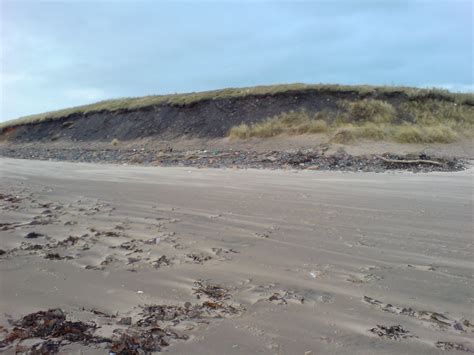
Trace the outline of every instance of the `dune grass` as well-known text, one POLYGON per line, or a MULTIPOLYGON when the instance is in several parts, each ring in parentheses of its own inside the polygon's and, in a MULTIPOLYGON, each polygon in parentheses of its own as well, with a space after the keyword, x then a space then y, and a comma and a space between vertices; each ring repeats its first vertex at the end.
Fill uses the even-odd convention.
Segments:
POLYGON ((402 116, 406 118, 406 121, 415 123, 419 125, 425 126, 445 124, 458 131, 472 131, 474 128, 474 107, 471 106, 454 103, 439 102, 435 100, 428 100, 423 102, 407 102, 401 105, 400 110, 402 116))
POLYGON ((342 109, 335 118, 333 112, 324 113, 320 112, 313 116, 305 111, 283 113, 279 115, 251 125, 242 124, 231 129, 229 133, 229 137, 243 139, 251 137, 271 137, 283 134, 327 133, 333 142, 345 144, 349 144, 359 140, 370 140, 375 141, 390 140, 402 143, 450 143, 456 141, 459 135, 474 137, 474 107, 466 105, 462 105, 455 102, 442 102, 431 99, 421 102, 414 102, 410 101, 402 104, 396 108, 386 101, 365 99, 357 101, 348 102, 344 101, 339 104, 342 109))
POLYGON ((366 123, 362 125, 348 124, 340 126, 335 129, 331 139, 334 143, 348 144, 353 143, 359 140, 370 140, 374 141, 389 140, 395 141, 399 143, 452 143, 458 138, 458 134, 455 130, 448 126, 443 124, 436 124, 428 126, 422 126, 415 124, 407 123, 400 125, 376 125, 372 123, 366 123))
POLYGON ((378 100, 369 100, 365 99, 360 101, 348 102, 345 103, 347 114, 347 116, 351 122, 369 122, 380 123, 389 122, 393 121, 396 115, 396 111, 394 107, 389 103, 384 101, 378 100))
POLYGON ((449 143, 453 142, 457 139, 458 135, 451 127, 442 124, 438 124, 427 126, 422 126, 410 124, 404 124, 393 128, 392 137, 393 135, 394 140, 400 143, 449 143))
POLYGON ((338 143, 346 144, 354 142, 359 139, 364 139, 377 141, 378 140, 382 140, 388 137, 388 133, 385 128, 375 124, 371 122, 369 122, 359 125, 350 124, 341 125, 333 129, 332 141, 338 143))
POLYGON ((342 85, 314 84, 315 85, 296 83, 298 84, 288 84, 250 87, 242 88, 230 88, 219 90, 178 94, 148 96, 135 98, 124 98, 101 101, 96 103, 28 116, 6 122, 0 123, 0 129, 13 126, 63 118, 73 115, 81 115, 105 111, 111 112, 125 110, 133 110, 158 105, 186 106, 202 101, 234 98, 248 96, 274 95, 291 92, 299 93, 312 91, 329 94, 346 93, 352 93, 362 96, 403 94, 408 100, 415 101, 431 99, 446 102, 474 105, 474 98, 472 94, 454 93, 440 89, 423 89, 408 87, 360 85, 356 86, 342 85))
POLYGON ((266 138, 276 136, 283 134, 292 135, 323 133, 328 131, 328 123, 320 118, 321 114, 311 115, 304 110, 300 110, 298 111, 289 111, 254 124, 248 125, 244 123, 241 124, 232 128, 229 133, 229 137, 233 139, 237 138, 244 139, 254 137, 266 138))

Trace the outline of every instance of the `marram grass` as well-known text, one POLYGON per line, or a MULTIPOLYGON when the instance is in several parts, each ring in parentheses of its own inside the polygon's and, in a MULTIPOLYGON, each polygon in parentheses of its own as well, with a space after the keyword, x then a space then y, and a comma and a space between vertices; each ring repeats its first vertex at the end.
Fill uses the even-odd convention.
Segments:
POLYGON ((13 126, 57 119, 76 114, 81 115, 104 111, 111 112, 125 110, 131 110, 158 105, 164 105, 183 106, 195 103, 200 101, 233 98, 255 95, 270 95, 289 92, 317 91, 327 93, 335 93, 348 92, 360 95, 383 94, 404 94, 411 100, 434 98, 438 100, 474 105, 474 98, 472 94, 458 93, 452 93, 446 90, 438 89, 424 89, 408 87, 360 85, 355 86, 326 84, 297 84, 286 84, 237 88, 232 88, 210 91, 179 94, 161 95, 107 100, 91 104, 22 117, 17 119, 0 123, 0 129, 13 126))

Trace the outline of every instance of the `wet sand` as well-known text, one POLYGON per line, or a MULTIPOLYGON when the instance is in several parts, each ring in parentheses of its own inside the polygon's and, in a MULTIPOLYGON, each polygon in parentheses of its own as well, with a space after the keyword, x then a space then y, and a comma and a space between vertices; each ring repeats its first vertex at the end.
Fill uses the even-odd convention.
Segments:
MULTIPOLYGON (((134 321, 140 317, 140 306, 149 304, 172 305, 201 302, 196 293, 196 281, 205 280, 225 287, 230 295, 224 302, 238 310, 234 313, 216 314, 205 319, 190 319, 170 325, 190 338, 173 341, 163 350, 176 354, 306 354, 414 354, 456 353, 474 348, 474 323, 472 170, 453 173, 345 173, 337 172, 164 168, 18 160, 1 158, 0 163, 2 224, 0 247, 6 253, 0 256, 0 324, 9 329, 7 318, 17 319, 29 313, 52 308, 62 308, 71 319, 95 321, 99 325, 98 334, 110 337, 119 319, 130 316, 134 321), (400 325, 409 333, 390 333, 385 327, 400 325)), ((103 354, 109 351, 101 347, 70 344, 61 349, 68 353, 103 354)))

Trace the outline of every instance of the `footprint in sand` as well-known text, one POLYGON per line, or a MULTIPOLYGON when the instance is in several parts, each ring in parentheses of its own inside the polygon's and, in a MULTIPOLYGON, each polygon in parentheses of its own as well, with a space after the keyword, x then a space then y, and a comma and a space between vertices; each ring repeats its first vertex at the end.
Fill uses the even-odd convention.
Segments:
POLYGON ((423 265, 407 264, 408 269, 409 268, 413 268, 418 270, 429 271, 436 271, 437 269, 437 267, 433 265, 423 265))

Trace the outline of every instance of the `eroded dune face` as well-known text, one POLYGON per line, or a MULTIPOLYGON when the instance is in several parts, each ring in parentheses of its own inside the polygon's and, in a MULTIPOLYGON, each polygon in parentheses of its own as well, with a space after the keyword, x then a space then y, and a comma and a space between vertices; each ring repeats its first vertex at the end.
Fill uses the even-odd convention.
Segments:
POLYGON ((434 353, 446 350, 473 351, 472 336, 472 249, 471 170, 456 173, 396 174, 235 170, 131 167, 2 159, 0 201, 2 215, 0 248, 2 347, 9 351, 27 349, 92 353, 165 350, 170 353, 222 354, 265 353, 301 354, 434 353))

